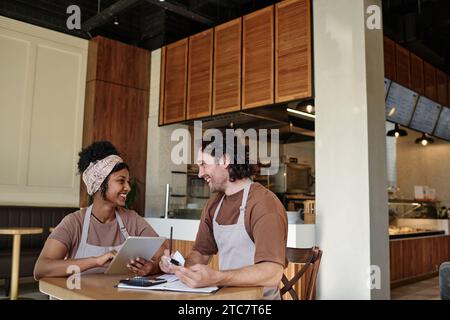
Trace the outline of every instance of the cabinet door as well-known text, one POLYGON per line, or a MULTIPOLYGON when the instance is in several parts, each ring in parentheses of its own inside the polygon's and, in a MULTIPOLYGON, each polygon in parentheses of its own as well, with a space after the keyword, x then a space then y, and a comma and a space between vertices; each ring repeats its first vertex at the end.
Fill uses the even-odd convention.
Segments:
POLYGON ((271 6, 243 17, 243 48, 242 101, 242 108, 244 109, 271 104, 273 104, 274 94, 274 7, 271 6))
POLYGON ((190 37, 189 40, 189 56, 188 79, 187 108, 187 119, 194 119, 211 115, 212 85, 213 42, 213 29, 208 30, 190 37))
POLYGON ((434 101, 437 101, 437 97, 436 76, 436 69, 430 64, 424 61, 424 78, 425 96, 434 101))
POLYGON ((397 77, 397 82, 402 85, 410 89, 411 85, 410 59, 409 51, 406 49, 398 45, 396 45, 396 55, 397 77))
POLYGON ((241 43, 242 19, 238 18, 214 28, 214 67, 213 114, 219 114, 227 112, 236 111, 240 110, 241 106, 241 43))
POLYGON ((385 77, 393 81, 397 81, 397 78, 396 73, 397 75, 396 66, 396 57, 395 42, 390 39, 386 37, 384 37, 384 57, 385 73, 385 77))
POLYGON ((410 54, 411 66, 411 88, 412 90, 417 92, 421 95, 425 94, 424 93, 424 81, 423 60, 414 54, 412 53, 410 54))
POLYGON ((160 89, 159 110, 159 115, 158 124, 163 126, 164 122, 164 105, 165 85, 165 70, 166 52, 166 48, 165 46, 161 48, 161 57, 160 78, 160 89))
POLYGON ((187 74, 188 41, 187 38, 166 46, 166 51, 164 97, 164 124, 184 121, 186 112, 186 96, 187 74))
POLYGON ((392 241, 392 239, 389 243, 390 247, 390 278, 391 282, 394 282, 400 280, 404 278, 403 273, 403 249, 402 247, 403 241, 392 241))
POLYGON ((281 102, 310 97, 312 96, 312 79, 311 56, 311 20, 310 0, 286 0, 276 4, 275 15, 275 39, 276 43, 275 66, 275 102, 281 102))
POLYGON ((447 102, 446 106, 450 107, 450 75, 447 75, 447 102))
POLYGON ((438 102, 443 105, 446 105, 447 101, 447 78, 446 73, 440 70, 436 70, 437 94, 437 102, 438 102))

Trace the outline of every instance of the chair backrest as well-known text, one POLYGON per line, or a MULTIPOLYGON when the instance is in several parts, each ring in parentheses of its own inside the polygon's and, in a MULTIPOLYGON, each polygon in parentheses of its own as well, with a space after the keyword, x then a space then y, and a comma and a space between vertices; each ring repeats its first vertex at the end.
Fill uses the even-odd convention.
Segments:
POLYGON ((440 294, 441 300, 450 300, 450 262, 445 262, 440 265, 439 270, 439 280, 440 294))
POLYGON ((307 300, 313 300, 315 297, 315 293, 316 281, 321 259, 322 252, 318 247, 308 248, 291 248, 287 247, 286 252, 287 259, 290 263, 299 264, 303 264, 302 268, 297 272, 295 273, 294 277, 290 280, 283 274, 282 280, 283 286, 280 290, 281 297, 288 292, 294 300, 299 300, 298 294, 293 287, 300 279, 304 279, 306 282, 304 288, 305 288, 304 299, 307 300))

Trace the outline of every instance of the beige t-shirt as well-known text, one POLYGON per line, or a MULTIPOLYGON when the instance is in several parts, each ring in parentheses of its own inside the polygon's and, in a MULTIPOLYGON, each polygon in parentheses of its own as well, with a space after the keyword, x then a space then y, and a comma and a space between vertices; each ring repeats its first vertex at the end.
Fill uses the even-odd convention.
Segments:
MULTIPOLYGON (((277 263, 286 267, 288 263, 285 253, 287 241, 287 233, 288 227, 286 211, 283 205, 273 192, 267 189, 259 183, 252 183, 248 197, 244 219, 245 228, 250 238, 255 244, 255 255, 254 259, 255 263, 266 262, 272 262, 277 263)), ((194 249, 204 255, 215 255, 218 251, 213 232, 213 219, 215 210, 224 193, 217 193, 209 199, 203 211, 196 239, 194 245, 194 249)), ((240 213, 239 208, 241 204, 243 195, 243 189, 235 194, 225 197, 217 217, 217 223, 220 225, 229 225, 236 224, 240 213)))
MULTIPOLYGON (((65 245, 68 251, 67 256, 71 258, 75 257, 81 238, 82 230, 86 209, 83 209, 70 214, 63 219, 49 236, 49 239, 54 239, 59 241, 65 245)), ((92 245, 105 247, 121 245, 125 240, 122 235, 116 219, 106 223, 102 223, 91 215, 89 230, 87 239, 87 243, 92 245)), ((131 236, 142 236, 157 237, 158 235, 150 225, 140 216, 134 211, 119 207, 117 210, 130 237, 131 236)))

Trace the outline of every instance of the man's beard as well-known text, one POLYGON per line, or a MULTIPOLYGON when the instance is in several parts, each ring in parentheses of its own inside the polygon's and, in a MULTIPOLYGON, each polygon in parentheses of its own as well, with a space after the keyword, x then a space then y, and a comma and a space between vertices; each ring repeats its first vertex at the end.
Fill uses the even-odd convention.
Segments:
POLYGON ((215 182, 211 181, 211 185, 210 189, 211 193, 220 192, 224 192, 225 190, 227 179, 226 177, 221 177, 223 178, 219 180, 221 181, 215 182))

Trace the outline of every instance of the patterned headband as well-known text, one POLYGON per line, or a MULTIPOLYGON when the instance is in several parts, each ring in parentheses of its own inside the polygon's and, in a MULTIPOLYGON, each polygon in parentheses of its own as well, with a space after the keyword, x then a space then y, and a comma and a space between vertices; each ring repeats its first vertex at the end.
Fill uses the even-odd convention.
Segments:
POLYGON ((116 155, 110 155, 103 159, 95 162, 91 162, 89 166, 83 173, 82 178, 87 188, 88 195, 93 195, 97 191, 98 191, 101 185, 108 175, 109 175, 116 164, 123 162, 122 158, 116 155))

